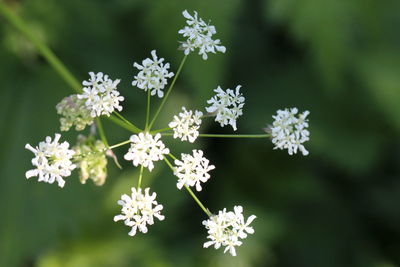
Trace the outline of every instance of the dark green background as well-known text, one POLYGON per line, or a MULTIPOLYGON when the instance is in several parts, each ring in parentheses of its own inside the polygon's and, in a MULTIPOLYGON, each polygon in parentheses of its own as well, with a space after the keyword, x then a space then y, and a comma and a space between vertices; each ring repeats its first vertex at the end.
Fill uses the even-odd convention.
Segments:
MULTIPOLYGON (((246 217, 254 213, 259 218, 253 223, 256 233, 245 240, 234 258, 213 249, 202 249, 207 234, 201 223, 205 216, 186 192, 177 190, 174 177, 163 162, 159 162, 151 174, 145 172, 144 183, 158 193, 158 201, 164 205, 166 220, 148 228, 150 233, 129 237, 127 227, 111 219, 120 212, 116 201, 137 182, 137 170, 121 158, 128 147, 115 149, 124 167, 122 173, 110 162, 109 177, 104 187, 96 187, 91 183, 80 185, 76 173, 68 179, 65 188, 25 179, 25 171, 31 168, 32 153, 24 149, 26 142, 35 145, 46 137, 60 131, 55 106, 63 97, 72 93, 68 86, 35 50, 4 18, 0 17, 0 266, 77 267, 82 266, 184 266, 365 267, 392 267, 400 265, 400 0, 358 0, 222 0, 218 1, 134 0, 97 1, 93 0, 31 0, 27 1, 6 1, 26 21, 37 36, 46 42, 80 81, 87 78, 89 71, 101 71, 122 80, 118 89, 125 98, 123 115, 143 127, 146 96, 142 91, 130 85, 136 71, 131 65, 149 56, 153 48, 168 61, 174 73, 184 53, 177 50, 179 37, 177 31, 184 26, 183 9, 197 10, 204 20, 212 20, 218 31, 217 36, 227 48, 226 54, 211 55, 206 62, 194 53, 190 55, 168 103, 156 127, 164 127, 183 105, 191 109, 203 110, 215 87, 232 88, 241 83, 246 100, 244 114, 238 121, 238 133, 261 133, 277 109, 296 106, 301 110, 310 110, 311 141, 306 144, 310 156, 289 156, 286 151, 276 151, 269 140, 200 139, 194 144, 183 144, 166 136, 164 140, 175 154, 201 147, 216 167, 210 180, 198 195, 212 211, 240 204, 244 206, 246 217)), ((112 144, 128 139, 130 133, 106 122, 106 132, 112 144)), ((202 127, 204 133, 233 133, 230 127, 221 128, 212 119, 206 119, 202 127)), ((73 144, 77 134, 72 131, 62 136, 73 144)), ((153 111, 159 102, 153 98, 153 111)))

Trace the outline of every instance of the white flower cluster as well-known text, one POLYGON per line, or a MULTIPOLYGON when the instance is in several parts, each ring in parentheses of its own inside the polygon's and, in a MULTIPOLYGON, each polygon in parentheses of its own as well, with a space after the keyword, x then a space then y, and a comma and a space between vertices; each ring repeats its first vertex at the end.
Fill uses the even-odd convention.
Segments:
POLYGON ((148 233, 147 225, 154 225, 154 217, 160 220, 164 220, 165 217, 160 213, 163 208, 163 206, 157 203, 156 198, 156 193, 150 194, 149 192, 150 188, 146 188, 143 193, 141 188, 137 189, 133 187, 131 190, 132 191, 131 196, 125 194, 121 196, 121 200, 118 201, 118 204, 122 206, 121 214, 114 217, 114 222, 124 220, 125 225, 132 227, 129 233, 130 236, 134 236, 138 230, 143 233, 148 233))
POLYGON ((236 132, 236 121, 239 116, 243 114, 242 110, 244 105, 245 98, 243 96, 239 91, 242 86, 238 85, 235 90, 227 89, 226 91, 222 90, 220 86, 214 90, 217 94, 209 100, 208 99, 207 103, 212 105, 210 107, 206 107, 206 111, 210 113, 216 113, 215 121, 219 122, 222 127, 226 125, 230 124, 236 132))
POLYGON ((182 142, 187 140, 192 143, 196 140, 199 134, 198 128, 199 129, 202 121, 201 118, 204 114, 200 111, 195 110, 193 113, 191 110, 187 111, 185 107, 182 107, 182 112, 177 116, 175 115, 173 119, 168 125, 169 127, 173 129, 174 133, 173 138, 180 138, 182 142))
POLYGON ((75 125, 75 130, 80 131, 84 129, 87 125, 91 125, 93 122, 93 118, 90 111, 85 104, 85 100, 77 98, 79 97, 75 94, 64 98, 61 102, 56 105, 57 113, 63 117, 60 120, 61 128, 60 126, 61 131, 68 131, 71 127, 75 125))
POLYGON ((216 215, 212 215, 208 220, 203 221, 203 224, 208 231, 208 238, 212 240, 204 243, 205 249, 213 244, 215 249, 219 249, 221 245, 225 247, 224 253, 229 251, 232 256, 236 256, 236 251, 235 247, 240 246, 243 242, 239 240, 246 238, 248 234, 254 234, 254 229, 249 226, 256 217, 257 216, 252 215, 245 221, 243 214, 242 215, 243 210, 242 206, 234 206, 234 212, 231 211, 227 212, 225 208, 216 215))
POLYGON ((163 154, 169 154, 169 149, 165 147, 164 143, 160 140, 161 136, 158 132, 154 137, 149 133, 144 133, 142 132, 138 135, 134 135, 130 136, 131 146, 128 151, 123 157, 127 160, 132 160, 134 166, 143 165, 141 166, 148 168, 150 172, 154 167, 153 161, 163 160, 163 154))
POLYGON ((83 93, 78 95, 78 99, 86 99, 85 105, 90 111, 92 117, 95 117, 103 115, 109 116, 116 109, 121 112, 122 108, 120 102, 124 100, 124 97, 120 95, 119 91, 117 90, 117 86, 121 80, 118 79, 114 81, 109 79, 108 75, 105 75, 101 72, 97 73, 89 72, 90 78, 88 81, 83 81, 84 88, 83 89, 83 93))
POLYGON ((309 141, 310 132, 307 129, 309 125, 307 117, 310 112, 308 111, 298 114, 298 108, 292 108, 290 109, 278 110, 277 115, 273 116, 274 120, 272 127, 270 129, 271 133, 272 141, 275 145, 274 149, 287 149, 289 154, 289 155, 296 154, 299 149, 304 156, 310 154, 303 145, 304 142, 309 141))
POLYGON ((33 152, 36 156, 32 159, 32 163, 36 168, 26 172, 26 178, 30 178, 35 176, 39 177, 38 181, 46 182, 51 184, 57 181, 59 187, 63 187, 65 183, 63 177, 67 177, 71 175, 71 171, 76 167, 71 160, 75 153, 74 151, 69 149, 69 143, 65 141, 63 143, 59 143, 61 136, 60 134, 55 134, 54 140, 52 141, 51 137, 47 136, 44 142, 40 142, 36 148, 32 147, 30 144, 26 144, 25 148, 33 152))
POLYGON ((209 160, 203 157, 203 151, 199 150, 193 150, 193 156, 189 154, 181 154, 182 161, 177 159, 174 161, 176 165, 174 174, 179 178, 177 183, 177 187, 181 190, 184 185, 191 186, 196 186, 197 191, 202 191, 201 182, 205 183, 210 177, 209 171, 215 169, 215 165, 209 165, 209 160))
POLYGON ((174 76, 174 72, 167 72, 171 64, 167 63, 163 64, 164 58, 157 59, 156 50, 151 50, 152 59, 148 58, 143 60, 141 65, 135 62, 133 66, 140 70, 138 74, 134 78, 132 85, 144 90, 145 91, 149 90, 152 96, 157 93, 158 97, 162 98, 164 94, 163 90, 167 83, 167 78, 170 78, 174 76))
POLYGON ((206 23, 200 18, 199 19, 196 11, 194 11, 194 16, 190 15, 185 9, 182 14, 187 20, 187 25, 177 33, 184 35, 182 36, 187 38, 186 42, 181 42, 181 46, 186 56, 192 51, 199 48, 199 55, 203 55, 201 56, 205 61, 208 57, 207 53, 216 53, 216 51, 220 52, 225 53, 226 49, 221 43, 219 39, 213 41, 212 37, 216 32, 215 27, 206 23))

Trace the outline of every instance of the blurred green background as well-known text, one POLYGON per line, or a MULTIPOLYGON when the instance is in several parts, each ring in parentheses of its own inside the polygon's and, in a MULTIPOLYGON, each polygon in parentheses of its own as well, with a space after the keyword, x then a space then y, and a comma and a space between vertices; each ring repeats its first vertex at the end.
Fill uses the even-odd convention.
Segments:
MULTIPOLYGON (((163 162, 159 162, 152 173, 145 173, 144 183, 158 193, 158 201, 164 205, 165 220, 150 227, 148 233, 129 238, 127 226, 113 222, 113 216, 120 212, 116 201, 137 182, 137 169, 121 158, 127 147, 115 149, 124 167, 122 172, 109 160, 109 177, 104 187, 95 187, 91 181, 81 186, 76 173, 68 178, 65 188, 25 179, 25 171, 31 168, 32 153, 24 149, 26 142, 34 145, 60 130, 55 105, 72 91, 26 39, 0 15, 0 138, 2 145, 0 152, 0 266, 78 267, 86 266, 239 266, 306 267, 400 267, 400 0, 219 0, 186 1, 170 0, 35 0, 17 1, 6 1, 29 25, 31 30, 53 50, 80 81, 87 78, 89 71, 108 73, 113 79, 122 79, 119 89, 125 98, 123 115, 143 126, 146 94, 130 85, 136 70, 131 65, 149 56, 153 48, 169 62, 174 73, 184 53, 177 50, 179 37, 177 32, 186 23, 180 12, 197 10, 205 21, 211 20, 217 29, 217 36, 227 48, 226 54, 213 55, 205 62, 196 54, 190 55, 168 103, 156 127, 164 127, 183 106, 203 110, 215 87, 232 88, 241 83, 246 100, 244 114, 238 121, 238 133, 261 133, 277 109, 296 106, 301 110, 310 110, 311 141, 306 144, 310 156, 289 156, 286 151, 276 151, 269 140, 200 139, 194 144, 183 144, 171 138, 163 138, 175 154, 201 147, 216 167, 210 180, 198 195, 213 212, 239 203, 245 207, 245 217, 255 213, 258 218, 253 223, 256 233, 245 240, 235 258, 213 249, 202 249, 207 234, 201 223, 205 216, 186 192, 177 190, 174 177, 163 162)), ((106 132, 112 144, 128 139, 130 133, 105 121, 106 132)), ((231 127, 221 128, 209 118, 202 126, 203 133, 232 133, 231 127)), ((72 131, 62 136, 74 144, 77 133, 72 131)), ((160 101, 153 100, 153 110, 160 101)))

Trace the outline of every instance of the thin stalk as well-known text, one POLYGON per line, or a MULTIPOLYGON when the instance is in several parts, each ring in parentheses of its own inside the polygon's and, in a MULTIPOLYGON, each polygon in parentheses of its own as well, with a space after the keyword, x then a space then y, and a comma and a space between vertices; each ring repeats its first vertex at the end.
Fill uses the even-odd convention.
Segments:
POLYGON ((114 148, 122 146, 130 143, 132 141, 128 140, 125 140, 127 141, 124 141, 120 143, 118 143, 114 145, 107 147, 110 149, 114 149, 114 148))
POLYGON ((112 112, 124 122, 129 125, 133 128, 134 128, 138 131, 140 132, 141 130, 136 126, 120 114, 120 113, 116 111, 112 112))
POLYGON ((154 134, 163 132, 173 129, 169 127, 166 128, 163 128, 152 131, 149 133, 154 134))
MULTIPOLYGON (((82 91, 82 87, 80 83, 72 74, 67 68, 50 49, 48 46, 39 39, 38 39, 34 33, 32 33, 28 25, 11 10, 4 1, 0 0, 0 14, 2 14, 9 23, 22 33, 22 35, 34 45, 38 51, 46 60, 49 64, 59 75, 76 93, 80 93, 82 91)), ((128 125, 123 125, 123 123, 117 123, 116 118, 112 116, 108 118, 118 125, 122 127, 127 129, 128 125)), ((140 132, 140 129, 132 124, 130 130, 136 133, 140 132)))
POLYGON ((106 137, 105 132, 102 125, 101 119, 98 116, 96 119, 96 123, 99 134, 101 139, 106 146, 109 147, 109 145, 106 137))
POLYGON ((124 128, 129 131, 134 133, 138 133, 142 131, 141 130, 135 126, 130 125, 126 123, 120 119, 119 119, 115 116, 111 116, 106 118, 108 119, 117 125, 123 128, 124 128))
POLYGON ((138 188, 137 186, 138 190, 141 186, 142 179, 143 173, 143 165, 141 165, 140 170, 140 172, 138 182, 138 188))
POLYGON ((150 90, 148 90, 147 102, 146 117, 145 130, 147 131, 151 129, 148 129, 149 118, 150 110, 150 99, 151 95, 150 94, 150 90))
MULTIPOLYGON (((212 215, 210 211, 206 208, 205 207, 202 203, 197 197, 191 189, 186 185, 185 186, 186 189, 192 197, 204 212, 210 217, 212 215)), ((167 158, 165 157, 164 156, 164 160, 174 173, 174 168, 167 158)), ((173 158, 175 158, 172 154, 168 154, 173 158)))
POLYGON ((187 56, 188 55, 185 55, 182 60, 177 71, 176 75, 175 75, 173 80, 164 97, 152 120, 149 126, 149 128, 150 130, 156 120, 165 103, 168 98, 169 95, 172 90, 177 79, 179 75, 186 60, 187 56))
POLYGON ((65 66, 46 45, 42 41, 38 39, 34 33, 32 33, 27 24, 24 23, 4 2, 5 1, 0 1, 0 11, 11 24, 16 28, 36 47, 39 52, 48 62, 63 79, 66 83, 70 85, 72 89, 76 92, 81 92, 81 86, 79 82, 71 73, 65 66))

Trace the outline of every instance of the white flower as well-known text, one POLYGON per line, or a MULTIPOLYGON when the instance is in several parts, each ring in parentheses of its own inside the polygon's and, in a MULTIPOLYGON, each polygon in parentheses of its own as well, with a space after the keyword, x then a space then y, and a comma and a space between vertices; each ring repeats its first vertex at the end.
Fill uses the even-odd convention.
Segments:
POLYGON ((226 49, 221 43, 219 39, 213 41, 212 36, 217 32, 214 26, 207 24, 200 18, 198 18, 198 14, 195 10, 193 16, 189 14, 187 10, 184 10, 182 14, 187 20, 187 25, 177 33, 181 34, 188 39, 184 42, 181 42, 181 47, 184 51, 185 55, 187 55, 192 51, 199 48, 199 55, 203 55, 202 56, 205 61, 208 57, 207 53, 216 53, 216 51, 220 52, 225 53, 226 49))
POLYGON ((158 132, 153 139, 152 134, 140 132, 139 135, 133 135, 129 138, 132 143, 128 151, 123 157, 127 160, 132 160, 134 166, 143 165, 143 167, 147 167, 151 171, 154 167, 153 161, 163 160, 163 154, 169 154, 169 149, 165 147, 163 143, 160 139, 161 136, 158 132))
POLYGON ((167 78, 170 78, 174 76, 174 72, 167 72, 171 64, 167 63, 163 64, 164 58, 157 59, 156 50, 151 50, 152 59, 148 58, 142 61, 142 66, 135 62, 133 66, 140 70, 140 71, 134 78, 132 85, 144 90, 145 91, 150 90, 152 96, 157 93, 158 97, 162 99, 164 92, 162 91, 167 84, 167 78))
POLYGON ((226 91, 222 90, 220 86, 214 90, 217 94, 209 100, 208 99, 207 103, 212 105, 210 107, 206 107, 206 111, 210 113, 216 113, 216 117, 215 121, 219 122, 222 127, 226 125, 230 124, 236 132, 236 121, 239 116, 243 114, 242 110, 244 105, 245 98, 243 96, 239 91, 242 86, 238 85, 235 90, 227 89, 226 91))
POLYGON ((105 75, 101 72, 97 73, 89 72, 90 78, 88 81, 83 81, 82 83, 84 86, 82 94, 78 94, 78 99, 86 99, 85 105, 90 111, 92 117, 97 117, 103 115, 109 116, 116 109, 121 112, 122 108, 120 102, 124 100, 124 97, 120 95, 119 91, 117 90, 117 86, 121 80, 118 79, 114 81, 109 79, 108 75, 105 75))
POLYGON ((181 138, 181 141, 185 141, 187 140, 192 143, 195 141, 199 134, 198 130, 200 127, 202 121, 201 118, 204 114, 200 111, 195 110, 194 113, 191 110, 187 111, 185 107, 182 107, 182 112, 177 116, 175 115, 173 119, 168 125, 169 127, 173 129, 174 133, 173 138, 181 138))
POLYGON ((212 215, 208 220, 203 221, 203 224, 208 231, 208 236, 206 237, 210 239, 210 241, 205 242, 203 246, 206 248, 212 245, 214 245, 215 250, 221 247, 221 245, 225 247, 224 253, 229 251, 232 256, 236 256, 236 251, 235 247, 240 246, 243 242, 239 240, 246 238, 248 234, 254 234, 254 229, 249 226, 256 217, 257 216, 252 215, 246 220, 244 219, 242 206, 234 206, 234 212, 231 211, 227 212, 225 208, 216 215, 212 215))
POLYGON ((148 233, 147 225, 151 225, 154 224, 154 216, 161 221, 165 218, 160 212, 164 207, 156 202, 156 193, 150 194, 149 192, 150 188, 146 188, 143 193, 141 188, 135 189, 137 188, 132 187, 131 190, 132 191, 131 196, 125 194, 121 196, 121 200, 118 201, 118 204, 122 206, 121 214, 114 217, 114 221, 124 220, 125 225, 132 227, 129 233, 130 236, 134 236, 138 230, 143 233, 148 233))
POLYGON ((63 177, 67 177, 71 175, 71 171, 76 167, 71 161, 72 158, 75 153, 74 151, 69 149, 69 143, 65 141, 62 143, 58 143, 59 139, 61 138, 61 134, 55 134, 54 140, 52 141, 51 137, 47 136, 44 142, 40 142, 36 149, 29 144, 25 144, 25 148, 33 152, 36 156, 32 159, 32 163, 36 168, 26 172, 26 178, 28 179, 35 176, 39 177, 38 181, 46 182, 52 184, 55 180, 61 188, 65 183, 63 177))
POLYGON ((181 154, 182 160, 175 160, 175 165, 177 165, 174 173, 178 178, 177 186, 180 190, 184 185, 191 186, 196 186, 197 191, 202 191, 201 182, 205 183, 210 177, 208 171, 215 169, 215 165, 209 165, 209 160, 203 157, 203 151, 199 150, 193 150, 193 156, 189 154, 181 154))
POLYGON ((304 142, 309 141, 310 132, 307 129, 309 125, 307 117, 310 112, 306 111, 296 116, 298 112, 298 108, 292 108, 290 109, 278 110, 277 115, 273 116, 274 120, 272 127, 269 129, 271 133, 272 141, 275 145, 274 149, 288 149, 289 155, 296 154, 299 149, 304 156, 310 154, 303 145, 304 142))

